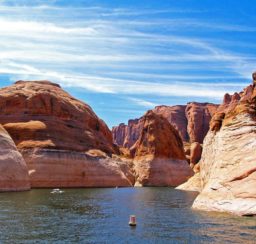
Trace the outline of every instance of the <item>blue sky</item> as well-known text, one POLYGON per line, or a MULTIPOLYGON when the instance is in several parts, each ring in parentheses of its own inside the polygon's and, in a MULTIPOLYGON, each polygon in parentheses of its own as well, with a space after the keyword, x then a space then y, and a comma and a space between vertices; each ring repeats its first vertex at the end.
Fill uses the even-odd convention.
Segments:
POLYGON ((256 68, 256 8, 252 1, 224 0, 219 1, 213 0, 129 0, 124 1, 120 0, 47 0, 0 0, 0 87, 7 86, 17 80, 39 80, 46 79, 58 83, 73 95, 89 104, 94 110, 110 127, 131 118, 139 117, 147 110, 162 104, 170 105, 185 104, 190 101, 207 102, 221 102, 224 93, 239 91, 251 81, 251 74, 256 68))

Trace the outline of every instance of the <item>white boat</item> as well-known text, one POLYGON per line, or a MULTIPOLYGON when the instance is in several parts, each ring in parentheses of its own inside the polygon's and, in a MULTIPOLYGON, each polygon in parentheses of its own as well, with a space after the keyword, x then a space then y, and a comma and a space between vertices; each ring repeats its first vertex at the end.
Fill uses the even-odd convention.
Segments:
POLYGON ((65 192, 59 189, 60 188, 56 188, 51 191, 52 194, 60 194, 65 192))

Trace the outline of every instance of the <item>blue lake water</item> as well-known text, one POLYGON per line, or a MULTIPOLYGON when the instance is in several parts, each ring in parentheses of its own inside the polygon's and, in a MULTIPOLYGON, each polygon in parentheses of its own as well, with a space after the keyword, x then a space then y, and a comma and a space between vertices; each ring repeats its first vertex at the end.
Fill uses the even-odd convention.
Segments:
POLYGON ((256 218, 232 216, 228 214, 210 213, 192 210, 191 205, 198 193, 180 191, 170 188, 111 188, 107 189, 64 189, 64 194, 51 194, 51 189, 34 190, 20 193, 0 193, 0 243, 7 243, 159 243, 251 243, 256 243, 256 218), (130 214, 135 214, 138 222, 137 227, 130 227, 128 223, 130 214))

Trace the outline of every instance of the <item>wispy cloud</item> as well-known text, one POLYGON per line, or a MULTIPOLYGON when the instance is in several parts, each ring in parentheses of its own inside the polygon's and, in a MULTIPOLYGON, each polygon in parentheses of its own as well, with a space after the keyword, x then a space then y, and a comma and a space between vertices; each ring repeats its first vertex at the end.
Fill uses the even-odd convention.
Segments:
POLYGON ((137 105, 148 108, 151 108, 157 106, 158 104, 148 101, 141 99, 129 97, 128 100, 133 102, 137 105))
MULTIPOLYGON (((256 56, 248 50, 240 50, 225 48, 217 40, 225 38, 214 35, 206 38, 204 32, 225 31, 242 33, 246 32, 250 33, 256 30, 254 26, 247 26, 204 20, 194 17, 197 13, 205 10, 181 9, 177 8, 169 9, 128 9, 120 8, 116 9, 98 6, 68 7, 56 5, 52 2, 39 1, 32 6, 26 1, 0 1, 0 75, 10 75, 12 80, 17 79, 49 79, 59 83, 65 87, 79 87, 91 92, 115 94, 120 94, 127 97, 127 101, 145 108, 157 105, 149 99, 140 98, 140 96, 182 97, 186 100, 197 97, 220 99, 226 91, 233 92, 245 85, 245 81, 241 82, 241 79, 250 79, 250 74, 256 66, 256 56), (193 13, 192 17, 188 18, 185 13, 193 13), (172 13, 181 14, 178 16, 170 17, 172 13)), ((235 46, 236 41, 227 39, 228 42, 232 42, 235 46)), ((241 44, 242 40, 238 40, 241 44)))
MULTIPOLYGON (((200 97, 219 99, 228 91, 234 93, 239 85, 235 84, 232 86, 229 84, 221 84, 221 87, 213 83, 191 83, 187 82, 165 83, 149 82, 134 80, 117 79, 95 76, 78 75, 65 73, 59 73, 52 71, 42 72, 29 66, 25 67, 16 67, 19 68, 25 68, 15 72, 15 69, 0 70, 6 74, 16 73, 15 79, 19 77, 25 80, 29 78, 34 80, 41 79, 50 79, 59 83, 64 87, 76 87, 88 90, 92 92, 116 94, 131 95, 153 95, 169 97, 173 96, 180 97, 191 97, 189 98, 200 97)), ((155 106, 156 104, 145 101, 141 99, 127 98, 131 101, 144 106, 155 106)))

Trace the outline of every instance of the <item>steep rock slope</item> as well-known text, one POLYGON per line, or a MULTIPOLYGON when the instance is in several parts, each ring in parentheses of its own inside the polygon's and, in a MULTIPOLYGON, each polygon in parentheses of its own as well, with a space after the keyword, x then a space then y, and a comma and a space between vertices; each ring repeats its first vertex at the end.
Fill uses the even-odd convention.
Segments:
POLYGON ((36 81, 32 82, 18 81, 12 86, 0 89, 0 122, 10 134, 19 150, 23 155, 29 169, 30 179, 32 187, 71 187, 96 186, 100 187, 111 186, 129 186, 132 184, 131 179, 131 173, 124 163, 120 160, 112 160, 111 155, 116 152, 116 148, 113 144, 111 132, 103 121, 99 119, 88 105, 74 98, 61 89, 59 85, 46 81, 36 81), (91 150, 95 150, 93 155, 87 152, 91 150))
POLYGON ((0 124, 0 173, 1 171, 0 178, 0 191, 21 191, 30 189, 30 185, 27 166, 22 156, 18 151, 12 139, 9 135, 7 131, 0 124))
POLYGON ((248 86, 243 92, 236 93, 232 96, 226 94, 223 103, 219 108, 217 112, 212 119, 210 125, 210 130, 205 138, 202 156, 200 163, 200 175, 203 188, 202 192, 195 200, 193 207, 197 209, 219 211, 224 211, 241 215, 256 215, 256 121, 256 90, 254 81, 253 85, 248 86))
MULTIPOLYGON (((197 103, 193 102, 186 105, 168 106, 158 106, 153 109, 155 113, 160 115, 167 119, 170 123, 179 133, 181 137, 184 142, 197 142, 202 143, 205 136, 208 131, 209 127, 209 123, 211 118, 216 111, 219 105, 207 103, 197 103)), ((136 119, 134 120, 130 120, 127 125, 123 124, 122 122, 119 126, 113 127, 112 132, 114 141, 117 145, 122 146, 128 148, 132 147, 137 140, 139 135, 142 128, 140 119, 136 119)))
POLYGON ((186 116, 186 105, 178 105, 176 106, 156 106, 153 111, 157 114, 161 115, 168 120, 179 133, 183 141, 189 141, 189 136, 187 130, 187 126, 188 122, 186 116))
POLYGON ((182 141, 178 133, 172 125, 163 117, 157 114, 152 111, 148 111, 141 119, 142 129, 139 138, 131 149, 132 155, 134 155, 134 167, 136 174, 136 186, 176 186, 184 182, 193 175, 193 172, 186 161, 182 141))
POLYGON ((216 111, 219 105, 207 103, 201 103, 191 102, 193 103, 188 103, 186 107, 186 117, 188 122, 187 125, 187 132, 189 136, 189 140, 191 143, 196 142, 202 143, 204 138, 206 135, 209 129, 209 125, 211 118, 214 114, 216 111))

